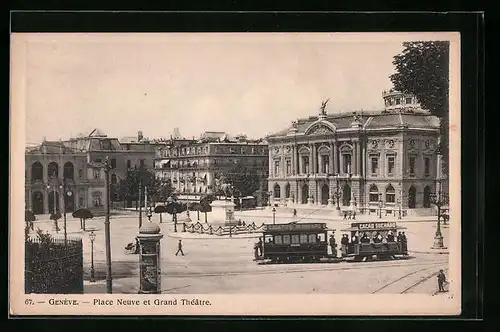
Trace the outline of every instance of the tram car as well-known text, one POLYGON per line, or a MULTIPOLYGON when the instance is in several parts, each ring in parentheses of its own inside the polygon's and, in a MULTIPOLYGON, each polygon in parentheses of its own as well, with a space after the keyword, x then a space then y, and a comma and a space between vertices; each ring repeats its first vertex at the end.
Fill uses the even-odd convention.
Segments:
POLYGON ((341 242, 341 254, 344 259, 352 259, 356 261, 360 260, 364 261, 371 258, 384 259, 392 259, 404 257, 408 256, 407 241, 406 236, 403 231, 406 227, 399 226, 394 222, 358 222, 352 223, 348 229, 342 229, 342 232, 351 233, 344 236, 341 242))
POLYGON ((328 252, 327 231, 335 231, 332 229, 327 229, 326 223, 302 223, 290 222, 292 223, 265 225, 263 236, 256 245, 255 250, 256 260, 262 260, 274 263, 299 262, 318 262, 323 258, 329 258, 328 252))

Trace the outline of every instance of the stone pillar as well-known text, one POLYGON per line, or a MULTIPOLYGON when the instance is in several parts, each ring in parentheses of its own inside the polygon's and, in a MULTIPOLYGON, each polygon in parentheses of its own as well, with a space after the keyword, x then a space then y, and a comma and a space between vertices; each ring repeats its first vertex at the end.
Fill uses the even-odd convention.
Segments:
POLYGON ((361 175, 361 166, 362 168, 361 161, 361 143, 362 142, 358 141, 356 143, 357 148, 356 149, 356 158, 357 162, 356 163, 357 167, 356 172, 357 175, 361 175))
POLYGON ((161 279, 160 240, 164 237, 160 232, 160 228, 157 224, 145 222, 140 229, 137 238, 140 248, 139 255, 140 277, 140 283, 139 294, 161 294, 161 279))
POLYGON ((303 166, 303 160, 302 156, 298 155, 298 159, 299 169, 297 170, 297 174, 302 174, 303 166))
POLYGON ((296 146, 292 145, 291 150, 291 175, 294 175, 295 173, 295 160, 296 156, 295 155, 295 147, 296 146))
POLYGON ((339 173, 339 159, 337 142, 336 141, 332 144, 333 150, 333 157, 334 173, 337 174, 339 173))
POLYGON ((362 170, 362 174, 363 176, 366 175, 366 142, 364 142, 363 141, 361 150, 362 150, 361 154, 362 170))
POLYGON ((352 162, 351 160, 352 167, 351 171, 353 175, 359 174, 358 173, 357 169, 358 165, 357 160, 358 147, 358 143, 359 142, 355 141, 353 143, 353 149, 352 162))
POLYGON ((43 205, 44 213, 50 214, 49 207, 49 191, 45 185, 45 190, 42 191, 43 197, 44 195, 43 201, 43 205))
POLYGON ((334 172, 334 165, 335 161, 334 156, 334 145, 331 141, 330 143, 330 147, 329 162, 329 168, 328 172, 331 174, 335 173, 334 172))
POLYGON ((313 158, 314 152, 314 148, 312 144, 310 144, 309 147, 310 150, 309 155, 309 174, 313 174, 314 166, 313 168, 314 163, 313 158))

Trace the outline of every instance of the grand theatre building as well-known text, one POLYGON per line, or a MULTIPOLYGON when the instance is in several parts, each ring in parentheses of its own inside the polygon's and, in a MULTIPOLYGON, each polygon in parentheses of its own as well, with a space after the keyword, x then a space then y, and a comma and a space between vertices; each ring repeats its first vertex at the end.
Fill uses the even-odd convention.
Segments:
POLYGON ((430 198, 431 193, 435 192, 441 177, 436 170, 441 169, 437 152, 439 132, 439 119, 421 108, 414 97, 393 91, 384 91, 383 96, 386 108, 382 111, 327 114, 323 107, 318 115, 292 122, 291 127, 267 137, 269 148, 269 179, 268 184, 273 204, 292 206, 311 206, 343 209, 356 207, 358 213, 377 213, 392 214, 398 209, 408 212, 432 212, 430 198))

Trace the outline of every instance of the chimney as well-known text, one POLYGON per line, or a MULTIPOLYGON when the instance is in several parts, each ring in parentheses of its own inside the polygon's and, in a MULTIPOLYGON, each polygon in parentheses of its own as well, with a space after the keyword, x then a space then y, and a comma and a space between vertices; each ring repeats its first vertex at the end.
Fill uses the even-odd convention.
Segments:
POLYGON ((138 131, 137 137, 138 141, 141 141, 143 138, 143 133, 142 131, 138 131))

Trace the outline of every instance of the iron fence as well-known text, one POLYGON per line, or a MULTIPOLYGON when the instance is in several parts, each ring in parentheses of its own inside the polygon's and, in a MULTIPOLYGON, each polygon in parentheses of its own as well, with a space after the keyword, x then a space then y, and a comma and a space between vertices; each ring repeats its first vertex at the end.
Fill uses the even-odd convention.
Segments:
POLYGON ((62 238, 47 237, 43 239, 30 237, 25 240, 25 293, 56 294, 83 294, 83 243, 81 238, 68 237, 66 241, 62 238))

